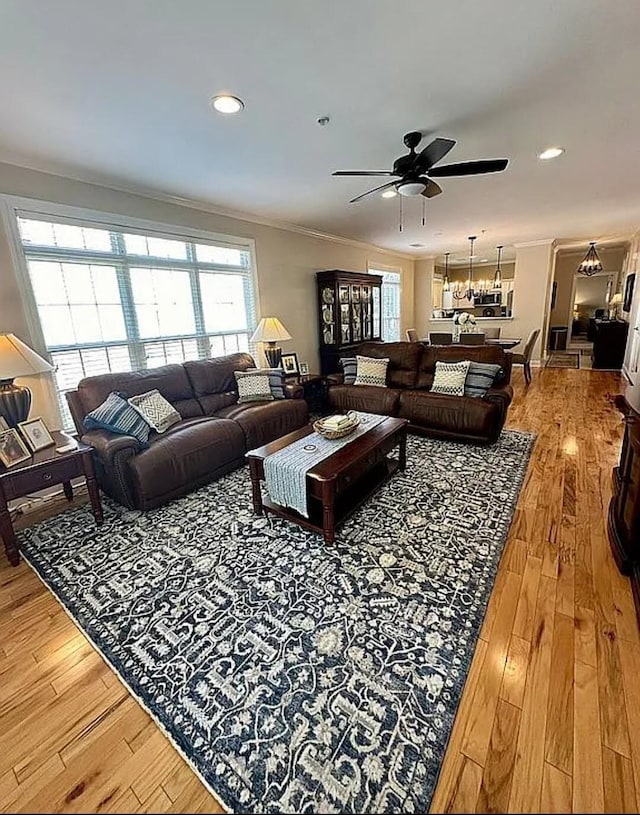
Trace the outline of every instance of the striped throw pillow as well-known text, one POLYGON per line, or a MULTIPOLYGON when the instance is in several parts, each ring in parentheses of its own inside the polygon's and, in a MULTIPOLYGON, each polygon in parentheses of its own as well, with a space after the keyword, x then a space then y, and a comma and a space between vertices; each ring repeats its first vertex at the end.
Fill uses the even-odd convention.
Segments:
POLYGON ((284 375, 284 371, 280 368, 271 368, 267 369, 259 369, 267 372, 270 390, 275 400, 285 399, 284 384, 283 379, 284 375))
POLYGON ((493 385, 497 378, 504 375, 503 370, 499 364, 479 363, 471 361, 465 382, 464 395, 478 398, 482 398, 493 385))
POLYGON ((147 447, 149 435, 152 429, 150 425, 134 407, 126 400, 122 394, 111 392, 103 403, 85 416, 83 425, 86 430, 103 429, 117 434, 133 436, 139 441, 142 447, 147 447))
POLYGON ((273 401, 274 397, 271 391, 269 383, 269 369, 251 369, 243 372, 235 370, 234 374, 237 382, 239 398, 238 399, 238 404, 260 401, 273 401))
POLYGON ((366 357, 357 355, 357 371, 354 385, 364 385, 386 388, 386 377, 387 367, 389 362, 388 358, 379 359, 366 357))
POLYGON ((452 396, 464 396, 465 392, 465 383, 470 363, 469 359, 456 363, 436 362, 436 369, 433 383, 431 388, 431 392, 452 396))
POLYGON ((339 360, 343 370, 343 380, 344 384, 354 384, 356 379, 357 369, 357 361, 356 357, 351 358, 343 358, 339 360))

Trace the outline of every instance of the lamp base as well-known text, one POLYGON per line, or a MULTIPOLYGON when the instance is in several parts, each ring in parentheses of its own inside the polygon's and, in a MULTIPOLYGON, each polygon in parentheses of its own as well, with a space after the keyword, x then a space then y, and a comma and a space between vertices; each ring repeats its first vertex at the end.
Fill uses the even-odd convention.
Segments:
POLYGON ((31 392, 27 387, 14 385, 13 380, 0 381, 0 416, 3 416, 7 423, 11 427, 16 428, 19 422, 27 421, 31 405, 32 397, 31 392))
POLYGON ((281 359, 281 348, 270 342, 264 349, 265 356, 271 368, 276 368, 280 367, 281 359))

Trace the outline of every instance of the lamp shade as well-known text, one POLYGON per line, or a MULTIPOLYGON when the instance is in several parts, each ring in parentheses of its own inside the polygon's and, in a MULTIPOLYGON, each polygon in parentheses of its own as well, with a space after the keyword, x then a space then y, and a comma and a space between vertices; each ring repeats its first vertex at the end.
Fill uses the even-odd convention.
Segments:
POLYGON ((610 307, 611 306, 618 306, 622 304, 623 302, 623 296, 621 292, 618 292, 614 294, 609 302, 610 307))
POLYGON ((0 381, 12 380, 17 377, 29 376, 53 371, 55 367, 32 350, 12 333, 1 333, 0 338, 0 381))
POLYGON ((250 342, 277 342, 291 339, 291 336, 277 317, 266 317, 261 319, 256 329, 251 337, 250 342))

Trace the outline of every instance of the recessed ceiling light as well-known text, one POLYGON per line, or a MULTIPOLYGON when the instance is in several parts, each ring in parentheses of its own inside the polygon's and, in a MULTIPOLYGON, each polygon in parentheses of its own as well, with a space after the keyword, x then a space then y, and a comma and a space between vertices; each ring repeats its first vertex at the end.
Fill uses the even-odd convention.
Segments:
POLYGON ((217 111, 224 114, 234 114, 244 110, 244 104, 242 100, 235 96, 224 94, 220 94, 210 98, 210 105, 217 111))
POLYGON ((560 156, 565 152, 564 148, 560 147, 551 147, 546 149, 538 155, 538 158, 542 160, 548 160, 553 159, 560 156))
POLYGON ((394 189, 390 189, 385 191, 381 194, 381 197, 386 198, 391 198, 396 196, 398 192, 394 189))

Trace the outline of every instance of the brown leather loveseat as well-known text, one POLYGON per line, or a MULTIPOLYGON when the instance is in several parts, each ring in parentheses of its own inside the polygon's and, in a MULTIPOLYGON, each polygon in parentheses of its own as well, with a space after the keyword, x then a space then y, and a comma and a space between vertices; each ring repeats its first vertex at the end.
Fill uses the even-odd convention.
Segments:
POLYGON ((420 343, 363 343, 354 353, 375 358, 389 358, 386 388, 343 384, 341 375, 329 376, 328 400, 331 408, 338 411, 353 409, 409 419, 409 430, 438 438, 479 443, 491 443, 497 440, 504 425, 509 405, 513 397, 513 390, 510 384, 511 368, 511 355, 496 346, 465 346, 461 345, 431 346, 420 343), (454 362, 468 359, 477 362, 500 364, 505 374, 483 397, 454 397, 430 392, 437 361, 454 362))
POLYGON ((82 441, 94 447, 97 476, 101 488, 114 499, 127 507, 145 510, 158 506, 222 476, 243 465, 246 450, 265 444, 308 423, 308 409, 298 385, 284 385, 285 399, 237 404, 238 395, 234 371, 245 371, 256 366, 250 354, 238 353, 229 356, 169 365, 136 372, 107 374, 83 379, 76 390, 66 394, 76 427, 82 441), (129 397, 156 389, 180 412, 182 420, 161 434, 152 433, 148 448, 142 449, 135 438, 102 430, 83 430, 83 417, 104 401, 110 392, 117 391, 129 397))

